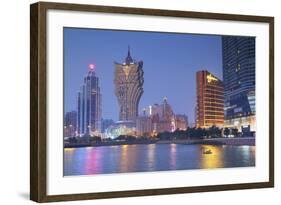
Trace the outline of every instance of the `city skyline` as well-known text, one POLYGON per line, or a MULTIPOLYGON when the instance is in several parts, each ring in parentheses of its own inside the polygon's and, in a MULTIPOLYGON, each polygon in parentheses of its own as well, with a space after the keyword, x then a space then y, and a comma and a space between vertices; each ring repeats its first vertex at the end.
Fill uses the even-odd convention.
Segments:
POLYGON ((102 118, 109 119, 118 120, 119 111, 117 101, 114 95, 114 62, 123 62, 127 54, 128 45, 130 45, 132 58, 135 60, 143 60, 144 64, 144 92, 139 105, 138 113, 145 107, 161 101, 166 96, 173 107, 176 114, 185 114, 189 117, 190 122, 194 122, 194 109, 196 102, 196 95, 195 90, 196 84, 195 79, 196 71, 204 69, 208 70, 220 78, 222 78, 221 41, 221 36, 201 35, 160 33, 150 32, 141 32, 119 31, 88 29, 65 28, 64 31, 64 84, 65 88, 64 97, 64 111, 68 112, 76 109, 76 99, 77 93, 87 72, 88 64, 95 64, 95 71, 100 80, 101 92, 103 96, 102 110, 103 110, 102 118))
POLYGON ((255 119, 255 38, 235 36, 219 36, 141 32, 116 31, 88 29, 65 29, 64 34, 64 110, 65 114, 64 123, 64 175, 79 175, 170 170, 245 167, 255 166, 255 136, 256 132, 255 119))

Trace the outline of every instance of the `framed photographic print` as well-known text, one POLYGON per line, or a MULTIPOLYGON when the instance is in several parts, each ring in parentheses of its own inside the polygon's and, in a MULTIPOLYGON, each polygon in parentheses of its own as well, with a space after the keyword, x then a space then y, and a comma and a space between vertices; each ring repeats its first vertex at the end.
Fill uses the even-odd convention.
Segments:
POLYGON ((30 174, 30 195, 32 201, 44 202, 184 193, 271 187, 274 186, 274 19, 270 17, 133 8, 39 2, 31 5, 30 34, 31 89, 30 112, 31 119, 30 174))

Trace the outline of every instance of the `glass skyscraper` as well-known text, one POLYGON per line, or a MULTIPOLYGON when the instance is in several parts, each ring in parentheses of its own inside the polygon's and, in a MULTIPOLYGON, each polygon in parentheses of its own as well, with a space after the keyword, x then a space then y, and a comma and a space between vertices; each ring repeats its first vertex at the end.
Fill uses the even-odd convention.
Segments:
POLYGON ((94 69, 94 65, 90 63, 88 74, 84 77, 84 81, 78 93, 77 104, 77 111, 78 116, 77 127, 77 135, 80 136, 88 135, 92 136, 97 135, 101 132, 101 97, 99 83, 99 79, 96 75, 94 69))
POLYGON ((255 37, 241 37, 223 36, 222 39, 223 71, 224 93, 224 107, 225 127, 235 127, 239 129, 240 132, 242 128, 247 128, 252 131, 255 131, 255 37))

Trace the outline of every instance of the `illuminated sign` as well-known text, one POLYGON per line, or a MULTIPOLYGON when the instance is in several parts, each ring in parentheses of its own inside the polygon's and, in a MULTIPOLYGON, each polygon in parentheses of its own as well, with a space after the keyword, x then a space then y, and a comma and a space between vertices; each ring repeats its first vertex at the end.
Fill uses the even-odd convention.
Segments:
POLYGON ((213 81, 218 81, 218 79, 210 74, 208 75, 207 76, 207 82, 209 83, 213 81))

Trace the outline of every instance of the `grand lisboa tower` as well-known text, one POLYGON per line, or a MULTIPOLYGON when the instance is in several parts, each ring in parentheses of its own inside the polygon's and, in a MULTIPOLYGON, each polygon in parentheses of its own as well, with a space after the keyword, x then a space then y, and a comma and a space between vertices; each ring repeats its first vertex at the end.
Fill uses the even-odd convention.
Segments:
POLYGON ((131 56, 130 51, 130 47, 128 47, 128 53, 125 59, 124 63, 115 63, 115 73, 114 78, 115 90, 115 94, 117 98, 119 106, 119 121, 128 121, 135 122, 138 115, 138 108, 140 99, 143 93, 144 73, 142 68, 143 66, 143 61, 135 61, 131 56))

